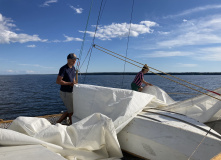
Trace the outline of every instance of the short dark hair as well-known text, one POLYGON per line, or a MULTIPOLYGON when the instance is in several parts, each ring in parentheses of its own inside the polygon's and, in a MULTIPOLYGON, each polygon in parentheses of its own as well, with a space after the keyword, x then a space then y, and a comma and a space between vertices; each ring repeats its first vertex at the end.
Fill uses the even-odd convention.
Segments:
POLYGON ((67 57, 67 59, 78 59, 76 55, 74 53, 70 53, 67 57))

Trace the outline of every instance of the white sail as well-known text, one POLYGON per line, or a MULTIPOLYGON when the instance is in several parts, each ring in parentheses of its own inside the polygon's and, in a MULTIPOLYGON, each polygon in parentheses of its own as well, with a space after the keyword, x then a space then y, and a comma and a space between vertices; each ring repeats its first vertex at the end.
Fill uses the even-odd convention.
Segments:
MULTIPOLYGON (((214 97, 219 98, 217 99, 213 98, 207 95, 201 95, 184 101, 178 102, 174 104, 169 105, 166 107, 164 109, 178 113, 183 114, 187 116, 195 119, 203 123, 208 122, 215 121, 221 118, 221 101, 219 99, 221 99, 221 96, 218 95, 211 92, 206 93, 214 97)), ((221 93, 221 88, 215 90, 216 93, 221 93)))

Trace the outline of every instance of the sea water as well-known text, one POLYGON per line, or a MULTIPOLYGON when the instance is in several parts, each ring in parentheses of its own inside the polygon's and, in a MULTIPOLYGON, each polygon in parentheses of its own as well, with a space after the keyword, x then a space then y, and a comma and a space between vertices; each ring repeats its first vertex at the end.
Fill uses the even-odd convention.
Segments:
MULTIPOLYGON (((13 119, 19 116, 40 116, 60 113, 62 111, 66 110, 59 96, 59 92, 60 86, 56 84, 57 75, 0 75, 0 119, 8 120, 13 119)), ((145 75, 144 79, 150 83, 159 87, 166 91, 168 93, 174 93, 169 95, 176 101, 180 101, 197 96, 198 92, 177 83, 173 82, 169 80, 156 75, 145 75)), ((136 75, 79 75, 79 83, 95 85, 117 88, 130 89, 130 85, 136 75)), ((175 75, 177 77, 194 84, 210 90, 213 90, 221 87, 221 75, 175 75)), ((203 92, 207 92, 206 91, 179 80, 180 81, 179 82, 198 90, 203 92)), ((178 82, 178 80, 167 76, 165 77, 170 78, 178 82)))

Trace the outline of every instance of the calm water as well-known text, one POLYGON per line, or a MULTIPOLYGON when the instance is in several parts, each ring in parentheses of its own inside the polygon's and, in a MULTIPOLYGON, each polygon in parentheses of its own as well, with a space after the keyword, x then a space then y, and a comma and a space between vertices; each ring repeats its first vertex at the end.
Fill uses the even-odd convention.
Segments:
MULTIPOLYGON (((64 110, 66 110, 59 96, 59 90, 60 86, 55 83, 57 75, 9 75, 7 76, 0 76, 0 118, 5 120, 14 119, 19 116, 38 116, 50 114, 55 114, 59 113, 64 110)), ((130 84, 134 78, 135 75, 124 75, 124 79, 122 75, 90 75, 86 76, 82 75, 84 76, 79 76, 79 83, 83 83, 102 86, 118 88, 130 89, 130 84)), ((221 75, 177 75, 176 77, 181 78, 190 82, 208 89, 213 90, 221 87, 221 75)), ((174 93, 178 92, 187 93, 196 93, 196 92, 161 77, 153 75, 145 75, 145 80, 163 89, 168 93, 174 93)), ((194 97, 194 95, 185 95, 179 94, 177 95, 171 94, 171 96, 174 100, 179 101, 194 97)))

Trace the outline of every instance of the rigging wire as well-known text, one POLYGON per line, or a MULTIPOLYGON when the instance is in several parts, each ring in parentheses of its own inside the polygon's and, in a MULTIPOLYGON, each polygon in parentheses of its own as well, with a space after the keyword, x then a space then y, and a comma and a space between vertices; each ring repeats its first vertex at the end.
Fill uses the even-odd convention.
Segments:
MULTIPOLYGON (((79 57, 79 63, 81 59, 81 58, 83 51, 85 39, 87 31, 87 29, 90 17, 91 13, 91 11, 93 4, 93 0, 91 2, 91 3, 89 12, 86 25, 84 34, 82 43, 80 52, 79 57)), ((80 64, 80 63, 77 65, 77 70, 79 70, 80 64)))
MULTIPOLYGON (((195 89, 183 84, 168 78, 160 75, 160 74, 155 73, 151 71, 149 72, 151 72, 162 77, 177 83, 182 85, 186 87, 194 90, 201 93, 211 97, 217 100, 221 101, 221 99, 215 97, 208 94, 195 89)), ((206 133, 199 144, 197 146, 192 153, 188 158, 188 160, 192 159, 191 158, 195 153, 198 149, 199 147, 203 142, 209 133, 211 133, 211 131, 215 125, 215 122, 212 128, 211 126, 210 128, 206 133)), ((112 56, 114 56, 114 57, 124 61, 131 64, 141 68, 143 68, 139 66, 128 61, 124 60, 123 59, 116 56, 101 49, 100 48, 103 48, 104 49, 103 47, 98 48, 95 46, 99 46, 94 44, 94 47, 99 50, 112 56)), ((220 94, 216 92, 212 91, 209 92, 211 92, 220 96, 220 94)), ((119 56, 126 58, 123 56, 118 54, 111 51, 109 52, 111 52, 118 55, 119 56)), ((216 121, 217 121, 221 118, 221 114, 217 119, 216 121)), ((134 61, 134 62, 141 64, 141 63, 134 61)), ((183 80, 181 81, 183 81, 187 83, 187 81, 183 80)), ((125 59, 128 59, 132 61, 134 60, 132 60, 128 58, 125 59)), ((210 90, 204 89, 208 91, 210 90)), ((105 49, 108 51, 110 50, 105 49)), ((198 87, 203 88, 199 86, 198 86, 198 87)), ((162 73, 164 73, 163 71, 162 73)), ((167 75, 169 75, 168 73, 167 75)), ((175 77, 174 75, 173 77, 175 77)), ((191 82, 190 84, 192 84, 191 82)), ((194 85, 196 86, 198 85, 194 85)))
POLYGON ((123 87, 124 79, 124 75, 126 66, 126 62, 128 51, 129 42, 130 36, 131 27, 132 21, 133 12, 134 6, 134 0, 133 0, 131 13, 130 24, 128 36, 127 45, 126 50, 126 54, 124 66, 123 76, 122 83, 122 89, 123 87))
MULTIPOLYGON (((100 5, 99 14, 97 20, 96 28, 94 34, 92 42, 92 46, 93 46, 95 39, 97 31, 101 18, 103 11, 106 3, 106 1, 103 7, 103 4, 103 0, 102 0, 100 5), (103 8, 102 10, 102 6, 103 8)), ((90 48, 88 53, 90 53, 89 56, 89 58, 85 74, 83 83, 85 83, 85 81, 88 69, 89 66, 92 53, 93 47, 90 48)))
MULTIPOLYGON (((198 92, 206 95, 213 98, 218 100, 221 101, 221 99, 218 98, 203 92, 188 86, 179 82, 169 78, 161 75, 157 73, 150 71, 148 71, 162 77, 174 82, 184 86, 188 88, 198 92)), ((95 48, 114 57, 131 64, 140 68, 143 68, 133 63, 118 57, 112 54, 111 53, 117 54, 117 55, 123 57, 124 59, 125 57, 121 55, 114 52, 110 51, 112 53, 105 52, 107 51, 101 50, 105 48, 99 46, 95 44, 94 43, 94 48, 95 48), (101 48, 98 48, 99 47, 101 48)), ((131 61, 135 62, 139 64, 142 64, 140 63, 135 61, 128 58, 125 59, 127 59, 131 61)), ((187 81, 183 80, 183 81, 187 83, 187 81)), ((105 50, 109 51, 110 50, 105 49, 105 50)), ((142 66, 144 65, 143 63, 142 66)), ((174 75, 173 77, 175 77, 174 75)), ((219 94, 218 92, 217 94, 219 94)))
POLYGON ((91 51, 93 46, 92 45, 89 49, 87 54, 82 64, 81 63, 81 67, 79 69, 80 71, 87 57, 91 51))
MULTIPOLYGON (((187 83, 194 86, 202 89, 207 91, 218 95, 221 96, 221 94, 213 91, 211 91, 200 86, 194 84, 182 79, 169 74, 162 71, 156 69, 152 67, 148 66, 150 68, 154 70, 162 73, 177 79, 187 83)), ((144 64, 141 63, 126 57, 114 52, 100 46, 96 44, 94 44, 94 45, 96 49, 99 49, 97 48, 96 47, 102 48, 104 50, 102 50, 100 51, 107 53, 104 51, 102 51, 105 50, 112 53, 124 58, 125 58, 131 61, 141 65, 143 66, 144 64)), ((172 80, 168 78, 160 75, 158 74, 158 75, 167 79, 172 80)), ((151 72, 155 74, 157 74, 157 73, 152 72, 153 71, 149 71, 151 72)), ((110 55, 114 56, 111 54, 110 54, 110 55)), ((131 63, 131 64, 135 65, 132 63, 131 63)), ((173 79, 172 81, 174 81, 173 79)), ((203 93, 202 91, 201 93, 203 93)))
MULTIPOLYGON (((83 65, 86 59, 89 54, 91 55, 91 53, 93 48, 92 45, 89 49, 87 54, 83 62, 83 63, 80 68, 80 70, 83 65)), ((85 84, 86 76, 86 75, 85 73, 84 79, 82 83, 85 84)), ((89 63, 88 61, 87 69, 86 70, 86 74, 87 72, 87 71, 89 63)), ((90 58, 89 56, 89 60, 90 62, 90 58)))
POLYGON ((184 93, 176 92, 174 93, 166 93, 169 94, 177 94, 175 95, 179 94, 190 95, 199 95, 201 94, 193 93, 184 93))
MULTIPOLYGON (((93 37, 92 44, 94 44, 95 39, 98 27, 100 22, 101 16, 103 12, 102 6, 103 6, 103 0, 101 2, 101 3, 99 11, 99 13, 96 26, 95 32, 93 37)), ((103 7, 104 9, 105 5, 104 7, 103 7)))
MULTIPOLYGON (((93 40, 92 46, 91 46, 85 59, 86 59, 89 54, 90 52, 90 54, 86 71, 87 74, 87 72, 90 60, 93 47, 106 53, 107 53, 107 52, 100 49, 96 47, 95 43, 94 45, 95 37, 99 23, 100 23, 100 19, 104 9, 104 7, 103 8, 101 12, 101 10, 103 2, 103 0, 102 1, 100 7, 100 9, 99 14, 95 31, 94 35, 93 40)), ((127 59, 127 54, 129 42, 129 39, 131 27, 132 16, 134 3, 134 0, 133 1, 131 16, 130 25, 128 37, 126 53, 126 57, 123 56, 118 54, 111 51, 109 52, 111 52, 125 58, 125 60, 122 59, 109 53, 107 54, 109 54, 115 57, 124 61, 125 61, 124 66, 124 73, 125 71, 126 62, 127 62, 136 66, 142 68, 142 67, 136 65, 126 60, 128 59, 139 64, 143 65, 145 65, 135 61, 128 58, 127 59)), ((220 94, 213 91, 208 90, 202 87, 196 85, 184 80, 177 77, 171 75, 158 70, 151 67, 148 68, 150 68, 157 71, 173 77, 180 80, 195 86, 205 90, 211 92, 220 96, 220 94)), ((151 71, 149 72, 151 72, 162 77, 170 80, 177 83, 194 90, 206 95, 210 96, 211 97, 221 101, 221 100, 217 98, 202 92, 185 85, 173 80, 166 77, 160 75, 151 71)), ((192 153, 188 159, 189 160, 194 154, 199 147, 205 139, 209 133, 210 133, 212 128, 210 128, 210 129, 203 138, 199 144, 196 148, 192 153)), ((88 18, 87 23, 83 40, 81 48, 81 51, 79 57, 79 61, 80 59, 82 54, 85 38, 87 28, 89 17, 88 18)), ((122 85, 123 85, 124 78, 124 74, 123 76, 122 85)), ((105 6, 106 2, 105 2, 104 6, 105 6)), ((90 13, 89 11, 89 15, 90 17, 90 13)), ((85 83, 85 79, 84 77, 84 81, 85 83)), ((217 120, 220 118, 219 116, 217 120)), ((101 48, 105 49, 102 47, 101 47, 101 48)), ((92 2, 91 5, 92 7, 92 2)), ((91 12, 91 7, 90 10, 91 12)), ((79 69, 79 64, 78 67, 79 69)), ((105 50, 107 50, 106 48, 105 50)), ((93 0, 92 1, 93 3, 93 0)), ((86 74, 85 75, 86 77, 86 74)))
MULTIPOLYGON (((198 149, 199 147, 203 142, 207 136, 215 126, 215 122, 211 128, 210 126, 210 128, 204 136, 200 142, 192 153, 189 157, 188 160, 191 160, 191 158, 195 153, 198 149)), ((216 121, 220 120, 221 116, 221 114, 216 120, 216 121)))
MULTIPOLYGON (((156 69, 152 67, 148 66, 149 68, 162 73, 166 75, 170 76, 179 80, 183 81, 196 87, 198 87, 209 92, 212 92, 213 93, 221 96, 221 94, 217 93, 218 92, 211 91, 202 87, 199 86, 191 83, 182 79, 169 74, 162 71, 156 69)), ((115 54, 124 58, 125 58, 125 57, 121 55, 109 50, 98 45, 95 45, 107 51, 115 54)), ((136 61, 129 58, 126 58, 129 60, 139 64, 143 65, 145 65, 141 63, 136 61)))
MULTIPOLYGON (((156 69, 152 67, 148 66, 149 68, 162 73, 166 75, 170 76, 179 80, 183 81, 196 87, 198 87, 202 89, 213 93, 221 96, 221 94, 217 93, 213 91, 211 91, 202 87, 199 86, 191 83, 182 79, 169 74, 162 71, 156 69)), ((125 58, 125 57, 121 55, 109 50, 98 45, 95 45, 107 51, 115 54, 124 58, 125 58)), ((133 60, 129 58, 126 58, 129 60, 139 64, 143 65, 145 65, 141 63, 133 60)))
POLYGON ((190 156, 189 155, 188 160, 191 160, 191 158, 198 149, 199 147, 205 139, 209 133, 212 128, 210 128, 210 129, 202 139, 201 141, 197 146, 190 156))
POLYGON ((102 17, 104 9, 106 5, 107 0, 106 0, 104 4, 103 8, 101 12, 101 17, 102 17))

